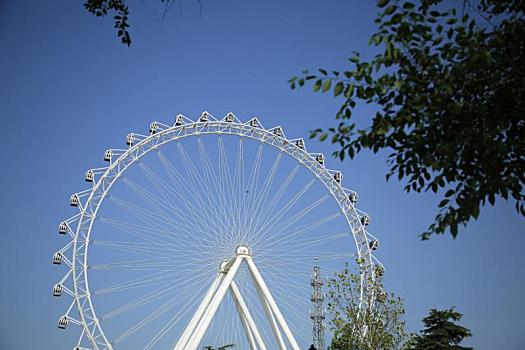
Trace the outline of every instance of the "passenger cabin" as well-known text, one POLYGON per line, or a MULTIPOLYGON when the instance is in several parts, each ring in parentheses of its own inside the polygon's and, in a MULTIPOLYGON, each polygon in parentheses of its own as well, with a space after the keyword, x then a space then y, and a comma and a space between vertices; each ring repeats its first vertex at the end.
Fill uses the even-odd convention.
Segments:
POLYGON ((150 126, 149 130, 150 134, 155 134, 158 130, 158 123, 155 121, 151 123, 150 126))
POLYGON ((305 148, 304 140, 302 138, 300 139, 295 140, 294 144, 299 148, 304 150, 305 148))
POLYGON ((360 220, 362 225, 366 226, 370 224, 371 222, 371 220, 369 216, 367 215, 363 216, 362 216, 360 220))
POLYGON ((53 264, 60 265, 62 262, 63 258, 63 254, 60 252, 55 252, 53 256, 53 264))
POLYGON ((340 184, 342 181, 342 173, 338 171, 334 173, 333 177, 336 182, 340 184))
POLYGON ((257 119, 255 118, 254 118, 249 121, 249 125, 252 127, 258 127, 259 125, 259 123, 257 119))
POLYGON ((184 124, 184 120, 182 116, 181 115, 177 115, 179 116, 176 116, 175 122, 175 126, 179 126, 184 124))
POLYGON ((94 178, 94 174, 93 170, 89 170, 87 171, 86 172, 85 177, 85 181, 88 182, 93 182, 94 178))
POLYGON ((281 127, 277 127, 273 129, 273 134, 277 136, 282 137, 283 135, 283 131, 281 127))
POLYGON ((234 115, 232 113, 228 113, 224 119, 226 122, 230 123, 234 121, 234 115))
POLYGON ((135 140, 135 135, 132 133, 131 133, 127 135, 126 139, 126 143, 128 146, 132 146, 134 144, 135 140))
POLYGON ((70 205, 74 207, 77 207, 79 204, 79 198, 77 194, 75 194, 70 197, 70 205))
POLYGON ((321 165, 324 165, 325 161, 325 158, 323 154, 317 154, 315 158, 317 162, 321 165))
POLYGON ((68 226, 67 222, 61 222, 59 225, 59 234, 66 234, 68 231, 68 226))
POLYGON ((202 114, 199 119, 199 122, 208 122, 209 120, 209 114, 206 112, 202 113, 202 114))
POLYGON ((111 162, 112 156, 112 151, 110 150, 106 150, 104 154, 104 160, 108 162, 111 162))
POLYGON ((61 316, 58 321, 58 328, 63 329, 65 329, 67 327, 68 321, 68 316, 64 315, 65 316, 61 316))
POLYGON ((379 242, 377 240, 373 240, 369 242, 369 246, 370 250, 376 250, 379 246, 379 242))
POLYGON ((349 194, 348 197, 351 203, 352 202, 354 205, 358 200, 358 194, 355 192, 353 192, 349 194))
POLYGON ((62 295, 63 287, 61 284, 55 284, 53 287, 53 296, 58 297, 62 295))

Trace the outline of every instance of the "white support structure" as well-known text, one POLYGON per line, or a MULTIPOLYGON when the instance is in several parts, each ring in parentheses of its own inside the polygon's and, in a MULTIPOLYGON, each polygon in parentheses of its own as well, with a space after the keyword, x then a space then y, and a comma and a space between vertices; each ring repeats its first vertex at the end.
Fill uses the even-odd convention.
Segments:
POLYGON ((214 316, 236 273, 243 259, 241 256, 237 255, 237 256, 229 268, 228 272, 210 302, 206 311, 197 325, 186 346, 184 349, 188 349, 196 350, 200 343, 214 316))
POLYGON ((285 343, 273 314, 268 303, 265 299, 260 289, 256 284, 256 289, 259 297, 262 302, 264 311, 270 325, 275 338, 280 350, 287 350, 285 343))
POLYGON ((248 309, 240 292, 234 280, 229 287, 231 292, 240 316, 246 331, 248 338, 250 342, 250 345, 253 350, 267 350, 262 338, 248 309))
POLYGON ((300 350, 298 345, 262 277, 251 257, 248 248, 240 245, 236 250, 236 257, 228 262, 221 265, 219 273, 175 346, 174 350, 197 350, 199 345, 227 291, 230 290, 250 346, 250 350, 267 350, 256 324, 234 280, 236 274, 242 262, 246 262, 264 309, 280 350, 288 350, 280 331, 279 326, 284 333, 292 350, 300 350))
POLYGON ((253 278, 256 285, 261 291, 265 300, 268 304, 273 314, 281 327, 287 338, 290 345, 293 350, 300 350, 299 346, 289 328, 285 320, 262 277, 251 257, 249 256, 245 258, 253 278))
POLYGON ((185 329, 182 335, 179 339, 174 349, 183 349, 192 333, 195 327, 202 317, 218 287, 222 281, 224 275, 221 271, 219 273, 211 286, 205 296, 194 315, 185 329))

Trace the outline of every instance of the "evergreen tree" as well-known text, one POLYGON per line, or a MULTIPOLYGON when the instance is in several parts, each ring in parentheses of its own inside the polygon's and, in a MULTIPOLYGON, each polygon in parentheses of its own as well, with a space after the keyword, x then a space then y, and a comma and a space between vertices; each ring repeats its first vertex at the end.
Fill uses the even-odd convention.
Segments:
POLYGON ((465 347, 459 345, 464 339, 471 336, 470 330, 455 323, 461 319, 462 314, 452 309, 444 310, 431 309, 428 316, 422 320, 426 328, 421 331, 422 335, 415 335, 405 348, 409 350, 468 350, 473 348, 465 347))

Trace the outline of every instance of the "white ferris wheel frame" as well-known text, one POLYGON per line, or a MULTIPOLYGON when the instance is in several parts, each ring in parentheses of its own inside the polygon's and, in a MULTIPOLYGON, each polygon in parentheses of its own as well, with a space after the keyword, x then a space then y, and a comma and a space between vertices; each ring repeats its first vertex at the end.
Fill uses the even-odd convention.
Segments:
MULTIPOLYGON (((340 171, 332 170, 325 167, 325 163, 317 158, 321 154, 307 152, 303 139, 287 139, 281 126, 265 129, 256 117, 243 124, 233 113, 229 113, 222 119, 217 119, 207 112, 203 112, 197 122, 183 115, 178 114, 173 125, 167 125, 156 121, 151 123, 149 135, 132 133, 127 135, 128 149, 108 149, 103 156, 109 163, 108 167, 91 169, 86 172, 86 181, 93 183, 92 188, 73 194, 70 198, 70 204, 80 210, 77 214, 62 222, 59 227, 59 233, 70 235, 71 241, 53 255, 53 263, 64 263, 69 269, 54 287, 53 294, 58 296, 63 292, 71 296, 73 300, 64 315, 59 318, 59 328, 65 328, 68 323, 79 325, 82 329, 75 350, 90 350, 82 345, 86 337, 94 350, 113 350, 112 344, 106 337, 95 312, 91 299, 88 277, 88 254, 91 232, 100 206, 113 185, 130 166, 150 152, 168 143, 191 137, 208 134, 225 135, 233 135, 250 139, 272 146, 289 155, 311 172, 328 190, 339 206, 350 228, 355 242, 357 261, 361 267, 361 302, 364 303, 363 297, 366 279, 375 280, 374 265, 382 265, 371 253, 377 246, 377 239, 365 229, 369 219, 368 215, 354 206, 357 197, 356 193, 342 186, 342 175, 340 171), (78 311, 78 318, 71 315, 75 305, 78 311)), ((230 287, 242 320, 248 322, 248 317, 242 307, 242 297, 235 292, 235 282, 230 287)), ((245 259, 252 272, 253 260, 245 259)), ((247 336, 255 334, 248 327, 247 336)), ((281 336, 273 332, 277 339, 281 336)), ((369 299, 366 303, 374 303, 369 299)), ((271 312, 268 317, 275 315, 271 312)))

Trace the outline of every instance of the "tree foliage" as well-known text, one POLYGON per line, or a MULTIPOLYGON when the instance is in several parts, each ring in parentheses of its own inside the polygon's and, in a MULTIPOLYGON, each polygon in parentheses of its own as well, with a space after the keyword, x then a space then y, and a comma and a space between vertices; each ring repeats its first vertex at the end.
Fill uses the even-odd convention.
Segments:
POLYGON ((84 4, 84 6, 89 12, 98 17, 106 16, 110 13, 113 13, 114 26, 117 30, 117 34, 124 45, 131 46, 131 38, 128 30, 129 26, 128 22, 129 10, 125 0, 87 0, 84 4))
POLYGON ((452 308, 447 310, 441 310, 431 309, 428 316, 423 319, 425 327, 422 331, 422 335, 415 335, 406 346, 405 350, 470 350, 470 347, 464 347, 459 345, 464 339, 471 336, 470 330, 454 323, 461 319, 462 314, 452 308))
MULTIPOLYGON (((98 17, 104 17, 109 14, 113 14, 114 23, 114 27, 117 31, 117 34, 123 44, 131 47, 131 36, 128 29, 130 26, 128 21, 129 15, 129 9, 126 0, 86 0, 84 4, 85 9, 92 14, 98 17)), ((160 0, 164 5, 164 15, 176 2, 176 0, 160 0)), ((200 0, 196 0, 200 4, 200 0)))
POLYGON ((391 294, 385 292, 382 281, 383 268, 376 266, 376 276, 375 280, 368 278, 364 294, 361 299, 361 280, 362 274, 356 274, 351 272, 347 264, 345 268, 341 273, 337 273, 327 282, 328 312, 330 316, 330 329, 334 335, 329 350, 340 350, 357 349, 366 350, 399 349, 402 345, 406 338, 405 323, 403 316, 405 312, 402 299, 391 294))
POLYGON ((293 77, 289 82, 292 89, 311 83, 314 92, 331 92, 343 101, 336 117, 337 125, 326 130, 316 129, 310 135, 323 141, 329 137, 338 148, 334 155, 342 160, 347 156, 352 158, 365 148, 376 152, 389 149, 387 181, 393 175, 406 180, 405 192, 443 191, 434 222, 420 235, 423 239, 449 231, 455 238, 458 233, 458 226, 478 218, 481 206, 487 203, 494 204, 497 198, 513 198, 517 212, 525 215, 524 191, 525 171, 525 4, 523 0, 482 0, 475 6, 468 0, 464 0, 459 9, 453 8, 444 11, 442 0, 422 0, 418 2, 379 0, 378 31, 370 37, 370 44, 380 52, 370 60, 362 59, 358 52, 349 58, 350 67, 345 72, 320 69, 318 74, 310 74, 307 70, 299 77, 293 77), (359 101, 378 107, 369 125, 356 127, 351 115, 359 101))

